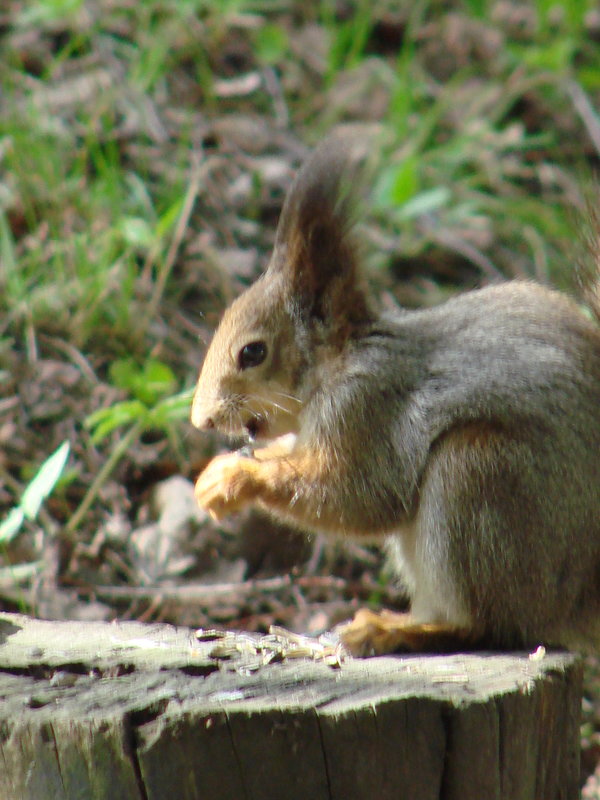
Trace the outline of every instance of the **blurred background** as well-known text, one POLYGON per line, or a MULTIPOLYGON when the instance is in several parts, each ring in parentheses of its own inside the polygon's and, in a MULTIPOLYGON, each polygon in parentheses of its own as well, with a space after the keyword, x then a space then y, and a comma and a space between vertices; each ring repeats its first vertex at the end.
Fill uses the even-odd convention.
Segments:
MULTIPOLYGON (((224 307, 266 267, 284 194, 305 154, 336 124, 357 123, 372 144, 375 167, 360 228, 369 280, 385 306, 435 305, 457 291, 517 276, 571 290, 589 232, 585 221, 600 157, 600 9, 594 0, 509 2, 489 0, 325 0, 95 0, 4 0, 0 8, 0 607, 52 618, 163 620, 182 624, 266 630, 271 623, 316 635, 368 603, 402 609, 404 592, 387 577, 381 552, 361 545, 333 543, 281 527, 253 512, 215 525, 193 504, 192 482, 211 456, 228 446, 222 439, 197 434, 188 422, 191 392, 206 346, 224 307)), ((585 797, 600 797, 594 773, 600 755, 598 681, 591 661, 582 730, 585 797)))

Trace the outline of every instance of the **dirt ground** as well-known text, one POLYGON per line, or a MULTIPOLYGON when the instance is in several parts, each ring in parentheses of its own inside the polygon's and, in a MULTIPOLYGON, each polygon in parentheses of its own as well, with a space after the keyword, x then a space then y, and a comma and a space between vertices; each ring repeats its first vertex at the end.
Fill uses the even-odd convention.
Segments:
MULTIPOLYGON (((399 223, 383 200, 364 224, 367 264, 375 291, 387 304, 430 305, 459 290, 504 277, 529 276, 562 286, 569 281, 557 266, 572 247, 565 208, 581 208, 585 199, 577 184, 577 172, 599 167, 598 89, 582 95, 575 80, 554 96, 549 65, 538 75, 507 63, 507 54, 525 43, 537 48, 534 6, 497 2, 489 20, 467 15, 460 4, 447 4, 416 20, 392 3, 375 4, 359 57, 334 60, 348 35, 359 36, 347 3, 336 4, 332 26, 309 5, 282 2, 266 21, 258 10, 178 16, 170 6, 106 2, 76 4, 72 15, 49 15, 42 5, 8 2, 0 12, 0 67, 6 72, 0 106, 0 473, 0 522, 15 505, 37 469, 62 441, 70 442, 71 454, 65 473, 37 516, 10 542, 0 543, 0 607, 58 619, 136 619, 262 631, 274 624, 314 635, 352 616, 362 604, 404 610, 405 592, 390 576, 378 548, 304 535, 253 511, 216 525, 193 503, 193 481, 211 456, 231 445, 217 437, 196 432, 183 415, 164 426, 144 424, 127 440, 136 419, 98 440, 86 422, 92 413, 141 396, 131 379, 120 380, 114 364, 122 361, 141 374, 151 358, 170 369, 174 392, 191 388, 221 311, 266 266, 284 193, 307 150, 335 123, 353 121, 391 141, 400 129, 402 103, 416 103, 407 116, 407 132, 422 143, 422 200, 431 210, 399 223), (409 31, 413 38, 419 88, 436 111, 428 121, 416 98, 401 98, 393 76, 409 31), (91 497, 88 491, 124 440, 127 446, 91 497), (454 191, 462 217, 443 204, 444 191, 454 191)), ((582 798, 600 798, 600 684, 597 661, 589 658, 582 731, 582 798)), ((573 64, 586 63, 600 53, 600 16, 590 11, 577 35, 573 64)), ((417 179, 408 169, 393 175, 402 192, 417 179)), ((389 146, 388 159, 397 164, 399 144, 389 146)))

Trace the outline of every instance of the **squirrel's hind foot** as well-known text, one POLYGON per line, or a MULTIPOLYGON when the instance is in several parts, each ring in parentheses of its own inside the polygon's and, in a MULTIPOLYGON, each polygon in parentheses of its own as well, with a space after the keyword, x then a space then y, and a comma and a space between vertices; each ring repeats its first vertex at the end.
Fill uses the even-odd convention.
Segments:
POLYGON ((476 648, 477 638, 473 631, 442 623, 416 623, 409 613, 401 613, 386 611, 376 613, 366 609, 360 609, 351 622, 341 627, 340 638, 346 650, 352 655, 360 657, 406 652, 451 653, 476 648))

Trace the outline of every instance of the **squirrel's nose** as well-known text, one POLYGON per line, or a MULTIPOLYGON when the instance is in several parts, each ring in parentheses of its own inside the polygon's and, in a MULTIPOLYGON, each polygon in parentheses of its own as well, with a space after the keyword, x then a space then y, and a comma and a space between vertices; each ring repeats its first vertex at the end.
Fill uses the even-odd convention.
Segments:
POLYGON ((210 430, 215 428, 216 426, 213 416, 209 415, 206 412, 210 410, 202 407, 205 405, 200 402, 200 398, 195 397, 192 403, 191 414, 191 421, 194 426, 200 430, 210 430))
POLYGON ((192 423, 197 429, 205 431, 211 430, 215 428, 215 423, 213 417, 203 417, 197 414, 192 413, 191 419, 192 423))

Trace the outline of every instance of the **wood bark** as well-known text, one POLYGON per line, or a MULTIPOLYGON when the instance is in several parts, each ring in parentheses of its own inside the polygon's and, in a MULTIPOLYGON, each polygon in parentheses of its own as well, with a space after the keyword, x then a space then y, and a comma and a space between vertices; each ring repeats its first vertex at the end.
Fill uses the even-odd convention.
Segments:
POLYGON ((0 614, 0 800, 180 800, 284 800, 574 800, 578 797, 580 664, 574 655, 554 652, 532 658, 526 653, 406 656, 343 660, 337 668, 318 661, 281 657, 280 663, 265 664, 265 651, 246 636, 228 637, 226 650, 215 641, 197 641, 193 631, 160 624, 49 622, 12 614, 0 614))

